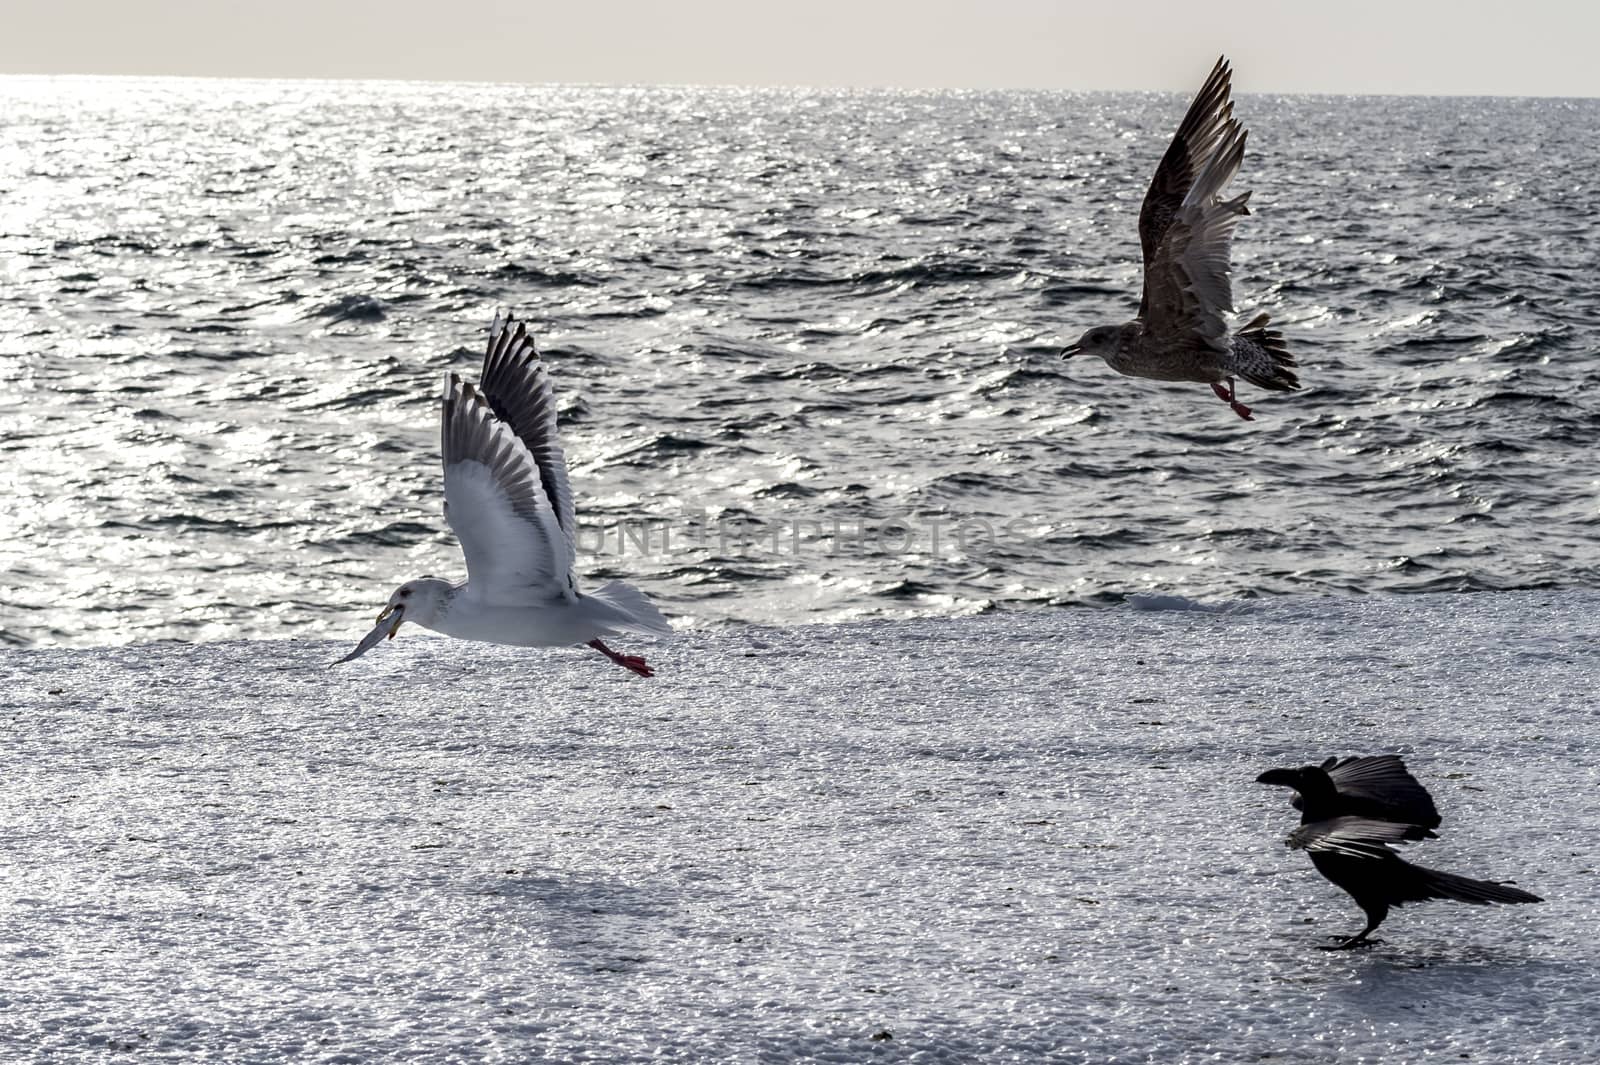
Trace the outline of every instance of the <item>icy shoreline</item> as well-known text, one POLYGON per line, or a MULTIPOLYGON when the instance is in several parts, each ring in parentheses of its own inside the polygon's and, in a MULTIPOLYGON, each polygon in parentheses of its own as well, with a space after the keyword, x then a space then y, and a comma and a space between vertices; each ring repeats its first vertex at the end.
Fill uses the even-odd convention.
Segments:
POLYGON ((9 732, 0 795, 5 821, 0 1044, 43 1060, 99 1060, 110 1046, 173 1058, 238 1061, 1375 1061, 1581 1062, 1600 1040, 1593 930, 1600 915, 1591 832, 1600 819, 1593 692, 1600 674, 1600 593, 1559 592, 1267 601, 1224 612, 1127 608, 688 634, 667 642, 631 641, 661 672, 641 682, 586 651, 516 651, 406 635, 335 671, 344 641, 0 651, 9 732), (1336 956, 1310 949, 1320 936, 1359 928, 1359 911, 1280 842, 1294 822, 1283 793, 1251 783, 1263 767, 1378 750, 1402 752, 1440 804, 1443 837, 1409 856, 1455 872, 1517 880, 1548 903, 1488 910, 1437 903, 1395 911, 1372 952, 1336 956))

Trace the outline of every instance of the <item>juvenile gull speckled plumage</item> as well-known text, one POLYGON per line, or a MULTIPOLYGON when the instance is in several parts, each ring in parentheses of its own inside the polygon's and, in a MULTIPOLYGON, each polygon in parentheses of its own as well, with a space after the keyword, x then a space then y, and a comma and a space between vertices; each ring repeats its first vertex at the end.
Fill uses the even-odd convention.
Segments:
POLYGON ((1220 58, 1187 113, 1157 169, 1140 211, 1139 225, 1145 280, 1138 317, 1127 323, 1094 327, 1061 353, 1064 359, 1078 354, 1096 355, 1124 376, 1207 383, 1241 418, 1252 420, 1251 410, 1235 397, 1235 375, 1270 391, 1299 389, 1295 365, 1279 332, 1268 328, 1269 316, 1261 312, 1231 336, 1224 315, 1234 309, 1229 272, 1229 252, 1234 225, 1247 213, 1248 191, 1225 201, 1221 195, 1242 164, 1247 133, 1233 117, 1230 96, 1231 71, 1225 57, 1220 58))
POLYGON ((451 372, 446 378, 442 406, 441 447, 444 471, 445 516, 463 548, 469 579, 458 583, 426 576, 401 584, 378 617, 378 624, 342 662, 357 658, 408 621, 456 638, 520 646, 586 644, 642 677, 654 675, 642 657, 616 653, 599 638, 621 632, 670 635, 671 626, 639 589, 617 581, 588 593, 579 592, 574 574, 576 523, 565 458, 558 438, 553 384, 523 323, 497 315, 490 331, 480 384, 476 388, 451 372))

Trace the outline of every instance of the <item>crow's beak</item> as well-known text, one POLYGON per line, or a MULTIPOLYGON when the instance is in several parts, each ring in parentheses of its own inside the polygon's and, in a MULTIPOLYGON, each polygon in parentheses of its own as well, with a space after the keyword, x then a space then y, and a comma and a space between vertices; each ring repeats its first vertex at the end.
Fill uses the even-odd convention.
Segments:
POLYGON ((1256 779, 1256 783, 1285 786, 1297 789, 1301 783, 1299 771, 1291 769, 1278 768, 1269 770, 1259 775, 1256 779))
POLYGON ((1082 353, 1080 345, 1074 344, 1062 350, 1059 357, 1066 359, 1082 353))

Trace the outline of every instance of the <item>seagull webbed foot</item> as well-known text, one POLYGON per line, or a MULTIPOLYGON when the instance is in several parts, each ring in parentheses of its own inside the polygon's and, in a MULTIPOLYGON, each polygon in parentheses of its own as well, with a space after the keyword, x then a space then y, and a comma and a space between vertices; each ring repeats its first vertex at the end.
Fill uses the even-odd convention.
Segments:
POLYGON ((642 656, 620 654, 607 647, 602 641, 597 638, 587 642, 589 646, 599 651, 616 664, 642 677, 654 677, 654 671, 642 656))
POLYGON ((1237 400, 1234 380, 1230 377, 1226 379, 1227 383, 1226 389, 1221 383, 1213 382, 1211 386, 1218 397, 1228 404, 1233 411, 1243 420, 1253 420, 1253 416, 1250 408, 1237 400))

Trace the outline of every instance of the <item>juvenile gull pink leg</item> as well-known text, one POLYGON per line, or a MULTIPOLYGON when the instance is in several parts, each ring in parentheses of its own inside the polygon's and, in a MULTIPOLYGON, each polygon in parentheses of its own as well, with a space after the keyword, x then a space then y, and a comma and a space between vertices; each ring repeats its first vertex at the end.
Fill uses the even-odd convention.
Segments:
POLYGON ((1224 389, 1220 383, 1213 382, 1211 386, 1218 397, 1230 405, 1231 409, 1240 417, 1245 420, 1254 420, 1249 407, 1237 401, 1236 396, 1234 379, 1230 377, 1226 379, 1228 387, 1224 389))
POLYGON ((613 662, 643 677, 653 677, 654 672, 642 656, 626 655, 617 653, 604 644, 599 638, 588 641, 588 645, 604 654, 613 662))

